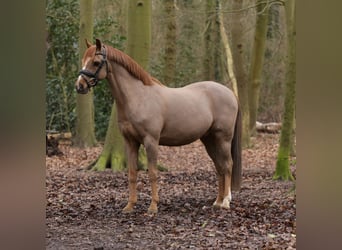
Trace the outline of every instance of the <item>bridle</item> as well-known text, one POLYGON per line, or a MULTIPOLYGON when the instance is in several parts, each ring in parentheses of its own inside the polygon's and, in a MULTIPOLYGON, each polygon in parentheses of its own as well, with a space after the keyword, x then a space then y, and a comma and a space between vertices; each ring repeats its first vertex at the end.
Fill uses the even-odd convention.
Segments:
POLYGON ((96 86, 99 80, 98 77, 98 75, 100 71, 104 64, 106 64, 106 69, 108 74, 108 68, 106 50, 105 46, 102 46, 102 50, 95 53, 95 55, 102 55, 103 57, 95 73, 89 71, 85 69, 80 71, 79 74, 85 81, 87 84, 89 89, 92 87, 96 86))

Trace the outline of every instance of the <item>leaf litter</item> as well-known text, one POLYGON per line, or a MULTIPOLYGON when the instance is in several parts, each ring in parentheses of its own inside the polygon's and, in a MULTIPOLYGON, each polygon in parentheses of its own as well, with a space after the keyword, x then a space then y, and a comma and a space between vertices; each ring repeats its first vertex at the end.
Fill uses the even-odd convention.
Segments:
MULTIPOLYGON (((219 210, 212 207, 217 194, 217 182, 213 165, 200 141, 181 147, 160 147, 159 156, 159 163, 167 167, 168 171, 159 173, 159 191, 160 199, 158 215, 151 215, 146 213, 150 200, 150 188, 147 172, 139 172, 138 181, 138 202, 133 213, 127 214, 120 213, 128 198, 127 172, 115 172, 108 170, 100 172, 85 171, 82 169, 95 160, 101 152, 102 146, 85 149, 80 149, 67 145, 60 145, 61 155, 46 158, 46 194, 47 198, 46 213, 46 249, 217 249, 296 249, 296 198, 292 182, 276 181, 272 180, 277 154, 279 134, 257 134, 252 140, 252 147, 243 150, 243 182, 241 190, 232 194, 233 198, 230 210, 219 210)), ((290 166, 294 177, 296 172, 296 166, 290 166)))

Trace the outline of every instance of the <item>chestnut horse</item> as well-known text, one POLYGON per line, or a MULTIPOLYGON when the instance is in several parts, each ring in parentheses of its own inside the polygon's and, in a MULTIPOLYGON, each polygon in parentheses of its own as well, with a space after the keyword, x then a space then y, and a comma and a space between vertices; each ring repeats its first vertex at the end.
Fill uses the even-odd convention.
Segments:
POLYGON ((78 93, 85 94, 102 79, 107 79, 117 106, 117 118, 120 130, 124 138, 127 157, 129 188, 129 196, 128 203, 122 212, 132 212, 137 201, 137 167, 138 151, 141 144, 145 146, 148 163, 148 172, 151 185, 152 199, 148 211, 156 214, 159 200, 157 182, 157 165, 158 145, 175 146, 185 145, 200 139, 205 146, 207 152, 214 163, 218 180, 218 194, 213 206, 229 209, 231 198, 231 187, 235 190, 239 190, 241 183, 241 117, 237 98, 230 89, 218 83, 210 81, 196 82, 181 88, 169 88, 163 85, 149 74, 131 58, 122 52, 107 45, 102 44, 100 40, 96 39, 96 45, 92 45, 87 41, 87 48, 82 60, 82 69, 76 82, 76 89, 78 93))

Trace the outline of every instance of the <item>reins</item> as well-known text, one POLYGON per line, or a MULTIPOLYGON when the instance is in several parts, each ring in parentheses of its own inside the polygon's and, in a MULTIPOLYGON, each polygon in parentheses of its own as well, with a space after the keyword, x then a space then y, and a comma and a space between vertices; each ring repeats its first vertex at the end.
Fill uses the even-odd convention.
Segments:
POLYGON ((108 69, 107 58, 106 49, 104 45, 102 47, 102 51, 94 53, 96 54, 94 55, 102 55, 103 57, 95 73, 89 71, 85 69, 80 71, 79 74, 86 82, 89 88, 96 86, 99 80, 98 77, 98 75, 100 71, 104 64, 106 64, 106 69, 108 74, 108 69), (85 77, 86 76, 88 77, 85 77))

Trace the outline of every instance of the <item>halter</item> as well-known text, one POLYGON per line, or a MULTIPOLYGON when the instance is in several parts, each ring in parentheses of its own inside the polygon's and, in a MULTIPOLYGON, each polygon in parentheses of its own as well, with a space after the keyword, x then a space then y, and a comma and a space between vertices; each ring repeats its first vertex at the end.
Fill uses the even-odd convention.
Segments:
POLYGON ((89 90, 92 87, 96 86, 99 80, 98 77, 98 75, 100 71, 104 64, 106 64, 106 69, 108 74, 108 66, 106 58, 106 50, 105 46, 102 46, 102 51, 94 53, 96 54, 94 55, 102 55, 103 57, 95 73, 89 71, 85 69, 80 71, 79 74, 86 82, 88 86, 89 90), (86 76, 88 77, 85 77, 86 76))

